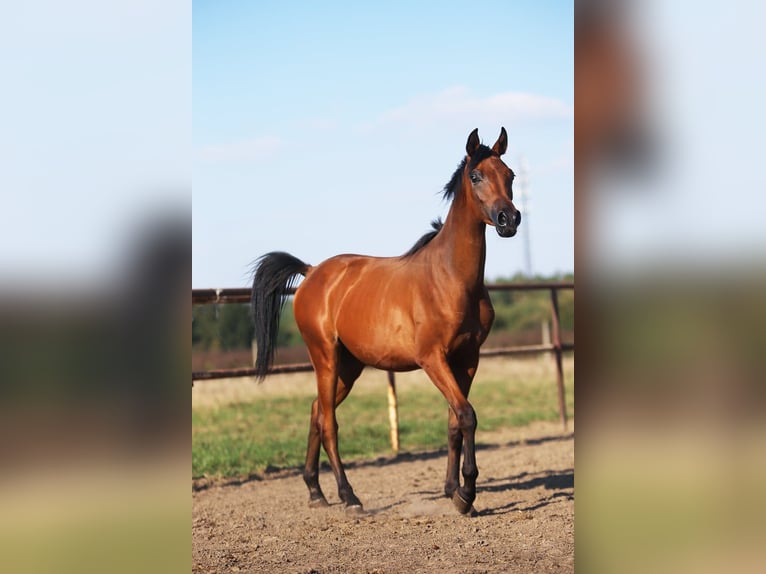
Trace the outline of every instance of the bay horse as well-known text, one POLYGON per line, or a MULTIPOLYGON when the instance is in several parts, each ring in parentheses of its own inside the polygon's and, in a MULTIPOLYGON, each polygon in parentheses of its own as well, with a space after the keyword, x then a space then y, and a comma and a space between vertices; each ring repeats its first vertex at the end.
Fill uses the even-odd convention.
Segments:
POLYGON ((453 200, 445 221, 424 237, 405 255, 396 257, 375 257, 349 254, 337 255, 313 267, 285 252, 270 252, 255 262, 251 304, 257 342, 256 375, 262 381, 273 362, 280 314, 288 292, 300 274, 305 277, 294 295, 294 318, 309 351, 317 382, 317 396, 312 405, 305 466, 303 477, 309 491, 309 506, 327 506, 327 501, 318 483, 320 444, 324 447, 337 483, 339 497, 351 512, 362 512, 362 504, 347 480, 339 452, 336 408, 347 397, 365 365, 392 371, 423 369, 449 403, 447 471, 444 492, 462 514, 469 512, 475 499, 478 471, 475 458, 476 413, 467 398, 478 365, 480 345, 485 341, 494 319, 494 312, 484 280, 486 250, 485 225, 493 226, 501 237, 513 237, 522 218, 512 201, 513 172, 500 158, 507 150, 507 133, 503 127, 499 137, 491 148, 480 143, 477 128, 469 134, 465 156, 444 188, 444 198, 453 200), (463 486, 458 479, 461 450, 463 486))

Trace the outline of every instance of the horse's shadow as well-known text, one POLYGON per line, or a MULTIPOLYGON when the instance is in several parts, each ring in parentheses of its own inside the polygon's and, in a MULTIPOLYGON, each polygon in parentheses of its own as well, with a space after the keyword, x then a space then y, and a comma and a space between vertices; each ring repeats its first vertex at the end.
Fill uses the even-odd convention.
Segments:
MULTIPOLYGON (((371 466, 384 466, 395 465, 407 462, 423 461, 446 458, 448 452, 446 448, 441 448, 429 451, 412 453, 410 452, 402 452, 398 454, 390 456, 379 457, 373 460, 344 462, 345 468, 363 468, 371 466)), ((574 435, 573 432, 561 435, 555 435, 523 440, 511 441, 505 443, 485 444, 480 443, 476 445, 476 451, 488 451, 511 447, 523 446, 532 446, 552 442, 567 441, 572 439, 574 435)), ((330 466, 326 461, 322 461, 322 470, 330 470, 330 466)))
MULTIPOLYGON (((474 512, 473 516, 484 516, 504 514, 512 511, 523 512, 530 512, 546 506, 563 498, 569 500, 574 500, 574 469, 567 469, 563 470, 550 470, 530 473, 526 472, 503 478, 492 478, 477 482, 477 496, 484 492, 498 492, 528 490, 541 487, 548 491, 553 490, 558 491, 542 497, 535 503, 524 507, 523 501, 514 501, 499 507, 486 509, 474 512)), ((427 490, 429 491, 420 491, 416 494, 425 495, 427 500, 434 501, 445 496, 441 491, 427 490)))
MULTIPOLYGON (((574 469, 548 470, 534 472, 523 472, 503 478, 478 479, 477 494, 536 489, 541 487, 546 491, 556 491, 529 505, 524 505, 524 501, 513 501, 499 507, 483 509, 472 514, 476 516, 486 516, 506 514, 512 512, 530 512, 549 505, 562 499, 574 500, 574 469)), ((345 465, 349 469, 357 468, 393 466, 409 462, 424 461, 445 458, 448 450, 443 448, 425 452, 413 453, 406 452, 391 456, 363 461, 352 461, 345 465)), ((263 475, 255 474, 226 481, 220 486, 240 486, 250 482, 263 480, 268 477, 281 478, 301 475, 302 467, 283 468, 269 467, 263 475)), ((557 435, 522 441, 513 441, 502 444, 478 444, 477 450, 491 450, 522 445, 533 445, 556 441, 566 441, 572 438, 572 433, 564 435, 557 435)), ((426 500, 437 500, 445 496, 443 492, 434 490, 422 490, 414 493, 425 496, 426 500)), ((400 505, 405 501, 399 501, 382 508, 375 509, 373 513, 378 514, 400 505)), ((196 491, 206 489, 209 484, 201 484, 194 487, 196 491)), ((320 467, 325 471, 330 470, 329 464, 325 460, 320 467)))
POLYGON ((534 489, 542 487, 547 491, 556 491, 538 499, 534 504, 523 506, 521 501, 513 501, 500 507, 484 509, 478 512, 477 516, 483 516, 503 514, 513 511, 530 512, 544 507, 561 499, 574 500, 574 468, 562 470, 551 470, 531 473, 523 472, 513 476, 499 479, 493 478, 477 485, 477 493, 486 492, 502 492, 534 489))

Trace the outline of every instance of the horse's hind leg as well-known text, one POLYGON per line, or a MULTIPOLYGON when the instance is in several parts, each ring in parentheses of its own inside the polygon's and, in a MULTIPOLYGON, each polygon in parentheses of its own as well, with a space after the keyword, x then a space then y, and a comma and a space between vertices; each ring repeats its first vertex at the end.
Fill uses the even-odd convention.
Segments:
MULTIPOLYGON (((340 375, 344 374, 348 379, 348 374, 344 372, 347 367, 338 365, 337 374, 328 369, 317 373, 318 383, 318 395, 320 411, 318 418, 322 443, 336 479, 339 497, 349 509, 362 510, 362 504, 356 496, 347 478, 343 467, 338 448, 338 428, 336 416, 336 407, 347 395, 350 390, 348 383, 344 383, 340 375)), ((355 379, 361 368, 353 378, 355 379)))
MULTIPOLYGON (((361 508, 361 504, 354 494, 352 489, 346 478, 338 452, 337 443, 337 423, 335 419, 335 409, 348 395, 363 369, 363 365, 340 344, 332 370, 329 364, 318 360, 314 362, 317 373, 318 397, 312 404, 311 419, 304 476, 304 480, 309 489, 310 497, 309 502, 310 506, 326 506, 327 502, 318 482, 320 443, 324 445, 338 484, 339 495, 348 507, 357 507, 361 508), (333 369, 336 373, 333 384, 334 394, 328 387, 333 369)), ((314 355, 327 355, 315 352, 314 355)))
POLYGON ((319 412, 319 406, 318 399, 314 399, 311 408, 311 416, 305 467, 303 475, 304 480, 309 490, 309 506, 315 507, 324 506, 328 504, 319 484, 318 476, 319 474, 319 459, 321 443, 318 418, 319 412))

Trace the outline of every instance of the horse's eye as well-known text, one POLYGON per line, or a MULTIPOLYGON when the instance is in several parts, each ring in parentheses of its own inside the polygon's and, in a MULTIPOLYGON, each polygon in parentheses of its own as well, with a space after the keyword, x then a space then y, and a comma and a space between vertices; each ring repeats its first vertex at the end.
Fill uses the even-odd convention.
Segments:
POLYGON ((481 173, 475 170, 471 172, 469 176, 473 184, 476 184, 480 182, 482 178, 481 173))

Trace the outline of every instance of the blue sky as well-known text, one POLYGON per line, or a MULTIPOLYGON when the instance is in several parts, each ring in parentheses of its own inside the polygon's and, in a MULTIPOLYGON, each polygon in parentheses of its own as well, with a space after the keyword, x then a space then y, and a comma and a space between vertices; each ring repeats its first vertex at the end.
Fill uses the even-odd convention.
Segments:
MULTIPOLYGON (((531 206, 528 218, 534 272, 573 271, 573 10, 571 2, 487 2, 475 5, 447 2, 396 3, 226 2, 193 2, 193 287, 245 286, 249 262, 267 251, 285 250, 313 264, 343 251, 385 256, 402 254, 427 228, 430 220, 448 212, 438 193, 464 154, 465 140, 475 126, 486 144, 493 144, 502 124, 509 132, 509 150, 504 159, 517 173, 522 160, 527 163, 531 206)), ((508 276, 524 268, 522 235, 504 241, 488 230, 487 278, 508 276)))
POLYGON ((14 284, 60 292, 64 286, 85 286, 129 272, 129 251, 140 242, 143 228, 162 213, 189 218, 192 185, 191 8, 185 0, 116 0, 104 3, 93 0, 32 0, 28 2, 4 3, 0 11, 0 142, 0 196, 2 200, 0 234, 0 289, 14 284))

